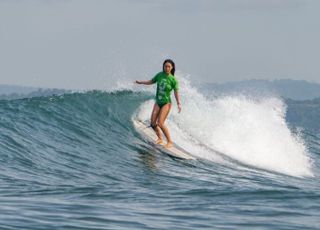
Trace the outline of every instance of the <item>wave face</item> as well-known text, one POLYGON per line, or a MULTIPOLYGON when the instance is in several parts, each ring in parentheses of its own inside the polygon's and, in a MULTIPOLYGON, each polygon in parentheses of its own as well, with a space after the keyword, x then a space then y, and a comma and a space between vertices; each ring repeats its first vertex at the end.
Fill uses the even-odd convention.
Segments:
POLYGON ((313 133, 295 131, 286 120, 286 104, 278 98, 252 98, 243 96, 205 97, 185 81, 181 86, 183 112, 179 115, 174 105, 167 122, 175 142, 197 157, 198 161, 184 161, 171 158, 158 151, 144 141, 133 128, 132 119, 149 119, 153 103, 153 95, 147 92, 121 91, 109 92, 93 91, 81 93, 72 93, 55 96, 44 96, 15 100, 0 100, 0 164, 1 168, 0 179, 1 223, 4 228, 13 229, 103 229, 107 228, 118 229, 168 229, 180 226, 186 229, 219 227, 252 226, 269 228, 280 227, 275 223, 292 228, 301 228, 301 221, 307 214, 311 220, 304 226, 315 227, 319 208, 315 201, 320 199, 320 189, 317 182, 320 147, 320 137, 313 133), (272 214, 274 220, 267 223, 257 217, 272 214), (287 205, 292 199, 302 199, 293 204, 287 205), (264 211, 258 208, 264 205, 264 211))

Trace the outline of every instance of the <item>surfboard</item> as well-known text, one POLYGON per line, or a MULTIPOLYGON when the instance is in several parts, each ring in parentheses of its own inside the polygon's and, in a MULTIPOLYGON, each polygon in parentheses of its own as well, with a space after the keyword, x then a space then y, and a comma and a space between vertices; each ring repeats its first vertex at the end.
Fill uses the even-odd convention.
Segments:
POLYGON ((133 123, 135 128, 138 132, 145 140, 153 145, 162 152, 166 154, 176 158, 192 160, 197 159, 185 150, 176 144, 169 148, 166 148, 162 145, 155 144, 157 137, 153 129, 148 125, 144 122, 139 120, 133 119, 133 123))

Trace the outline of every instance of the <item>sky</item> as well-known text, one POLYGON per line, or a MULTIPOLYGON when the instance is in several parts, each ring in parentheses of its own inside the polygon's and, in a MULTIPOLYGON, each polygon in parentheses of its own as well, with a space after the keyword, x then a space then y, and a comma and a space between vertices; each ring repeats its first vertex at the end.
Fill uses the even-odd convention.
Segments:
POLYGON ((161 71, 163 59, 172 58, 175 62, 178 73, 189 76, 190 82, 213 82, 217 83, 255 79, 294 79, 320 83, 320 44, 320 1, 316 0, 103 0, 0 0, 0 84, 10 84, 28 86, 73 89, 109 89, 120 83, 131 82, 136 79, 143 80, 152 78, 157 72, 161 71))

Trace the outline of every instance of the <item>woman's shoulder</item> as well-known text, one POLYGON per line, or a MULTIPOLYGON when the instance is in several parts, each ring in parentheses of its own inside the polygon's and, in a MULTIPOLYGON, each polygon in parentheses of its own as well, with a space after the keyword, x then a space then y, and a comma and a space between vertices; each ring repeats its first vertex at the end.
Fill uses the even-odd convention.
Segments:
POLYGON ((160 72, 156 74, 155 75, 152 79, 152 82, 157 82, 158 78, 162 76, 161 75, 162 72, 160 72))
POLYGON ((177 77, 176 79, 175 75, 170 74, 170 79, 176 81, 177 81, 177 77))
POLYGON ((161 76, 165 73, 162 72, 159 72, 154 76, 157 77, 161 76))

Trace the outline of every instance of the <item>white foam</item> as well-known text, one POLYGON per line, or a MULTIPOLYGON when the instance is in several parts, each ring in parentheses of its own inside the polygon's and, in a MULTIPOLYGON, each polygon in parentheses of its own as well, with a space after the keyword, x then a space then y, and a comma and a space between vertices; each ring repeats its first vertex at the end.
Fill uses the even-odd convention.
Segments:
MULTIPOLYGON (((249 98, 245 96, 226 96, 217 98, 209 99, 205 97, 194 88, 190 86, 189 81, 178 75, 183 112, 178 115, 175 102, 167 123, 169 127, 174 141, 185 148, 196 156, 218 162, 226 162, 219 155, 215 154, 215 150, 224 154, 228 157, 244 164, 263 169, 298 177, 309 176, 313 176, 311 160, 309 154, 302 138, 290 131, 285 120, 286 107, 283 101, 278 98, 249 98)), ((140 107, 138 114, 139 118, 143 120, 149 120, 154 101, 148 101, 140 107)))

